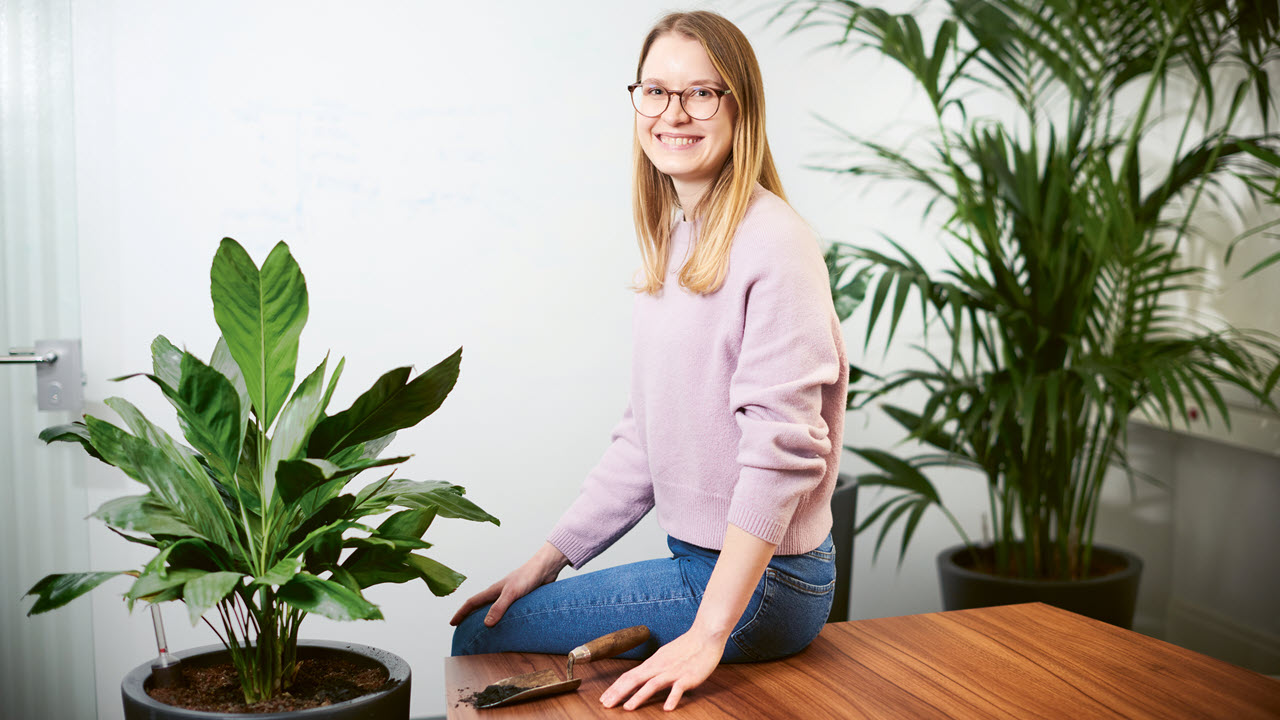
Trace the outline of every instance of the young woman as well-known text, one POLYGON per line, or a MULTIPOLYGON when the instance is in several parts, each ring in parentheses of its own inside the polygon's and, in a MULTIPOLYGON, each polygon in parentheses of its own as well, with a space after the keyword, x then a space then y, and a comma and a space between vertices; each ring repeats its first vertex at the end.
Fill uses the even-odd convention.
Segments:
POLYGON ((634 355, 630 402, 603 458, 586 479, 580 495, 529 561, 462 605, 454 619, 454 655, 506 651, 565 653, 597 636, 638 623, 651 628, 651 642, 623 656, 649 659, 620 677, 600 698, 604 705, 634 709, 658 691, 671 688, 664 707, 674 709, 684 692, 702 683, 720 662, 764 661, 801 651, 818 634, 829 613, 834 585, 830 503, 841 449, 847 364, 821 253, 811 230, 786 203, 765 135, 764 99, 760 71, 748 41, 732 23, 711 12, 669 14, 654 27, 644 42, 631 99, 635 109, 634 216, 644 263, 634 309, 634 355), (668 535, 672 558, 639 562, 555 581, 566 564, 579 569, 633 527, 652 508, 668 535))

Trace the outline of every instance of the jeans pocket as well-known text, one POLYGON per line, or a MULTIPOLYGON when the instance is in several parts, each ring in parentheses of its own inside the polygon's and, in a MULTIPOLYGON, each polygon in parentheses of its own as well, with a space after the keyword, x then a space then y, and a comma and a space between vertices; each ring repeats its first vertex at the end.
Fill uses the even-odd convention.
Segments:
POLYGON ((769 567, 764 574, 762 599, 753 616, 729 637, 747 661, 761 661, 775 659, 794 654, 808 646, 821 630, 829 614, 834 594, 834 580, 828 585, 816 585, 802 581, 769 567))

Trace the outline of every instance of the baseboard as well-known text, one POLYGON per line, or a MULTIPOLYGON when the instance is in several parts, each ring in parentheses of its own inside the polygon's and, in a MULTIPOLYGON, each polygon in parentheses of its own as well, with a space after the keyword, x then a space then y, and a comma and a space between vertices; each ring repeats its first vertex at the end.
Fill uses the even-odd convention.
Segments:
POLYGON ((1280 675, 1280 636, 1244 624, 1219 612, 1173 598, 1169 601, 1164 640, 1175 644, 1266 675, 1280 675))

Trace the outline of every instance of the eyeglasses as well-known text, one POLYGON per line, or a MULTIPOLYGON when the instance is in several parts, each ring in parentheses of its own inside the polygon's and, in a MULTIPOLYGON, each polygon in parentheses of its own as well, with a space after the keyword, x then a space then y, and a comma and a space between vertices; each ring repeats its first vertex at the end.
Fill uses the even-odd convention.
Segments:
POLYGON ((722 96, 730 94, 731 90, 722 90, 698 86, 692 86, 678 93, 652 83, 635 83, 628 86, 633 106, 638 113, 646 117, 658 117, 665 112, 673 95, 679 98, 682 109, 692 118, 698 120, 707 120, 714 116, 718 110, 722 96))

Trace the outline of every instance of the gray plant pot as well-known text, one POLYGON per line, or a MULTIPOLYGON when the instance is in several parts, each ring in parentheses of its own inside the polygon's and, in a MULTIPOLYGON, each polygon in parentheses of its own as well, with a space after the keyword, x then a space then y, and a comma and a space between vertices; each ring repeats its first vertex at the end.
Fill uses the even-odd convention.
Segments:
MULTIPOLYGON (((343 655, 357 664, 375 663, 388 669, 390 684, 386 689, 365 696, 323 707, 281 713, 241 714, 187 710, 168 705, 151 698, 146 691, 150 684, 151 663, 140 665, 128 674, 122 682, 121 688, 126 720, 405 720, 409 719, 411 676, 409 665, 397 655, 377 648, 350 643, 304 640, 299 642, 298 659, 331 654, 343 655)), ((185 663, 210 664, 227 661, 229 653, 220 645, 208 645, 174 654, 185 663)))
POLYGON ((955 610, 1033 602, 1041 602, 1131 630, 1143 562, 1137 555, 1118 548, 1095 545, 1093 552, 1125 568, 1108 575, 1076 581, 1030 580, 1003 577, 975 571, 959 564, 955 561, 968 552, 965 545, 957 545, 944 550, 937 558, 944 610, 955 610))

